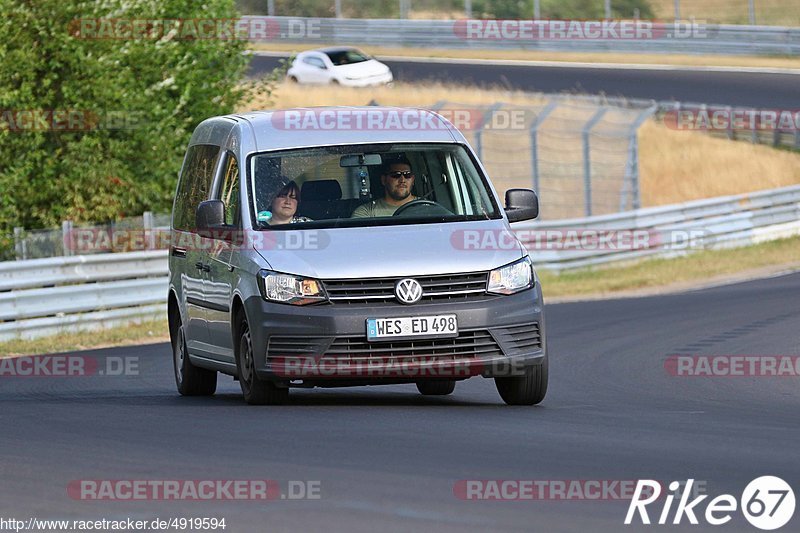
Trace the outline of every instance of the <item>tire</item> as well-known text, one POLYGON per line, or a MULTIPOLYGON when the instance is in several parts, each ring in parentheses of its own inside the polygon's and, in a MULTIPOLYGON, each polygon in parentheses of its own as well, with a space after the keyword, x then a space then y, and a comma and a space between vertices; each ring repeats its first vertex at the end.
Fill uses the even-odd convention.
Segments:
POLYGON ((289 396, 289 387, 279 387, 273 382, 261 380, 257 375, 254 368, 253 352, 250 331, 246 318, 240 318, 237 329, 239 340, 237 344, 236 359, 239 381, 244 399, 249 405, 275 405, 287 403, 289 396))
POLYGON ((427 396, 442 396, 451 394, 454 390, 456 384, 455 380, 428 380, 416 382, 417 389, 420 393, 427 396))
POLYGON ((298 80, 296 76, 292 75, 288 77, 288 81, 293 84, 297 84, 298 82, 298 80))
POLYGON ((178 322, 173 341, 173 365, 177 390, 183 396, 210 396, 215 393, 217 382, 217 372, 197 367, 190 362, 186 346, 185 331, 182 323, 178 322))
POLYGON ((541 402, 545 398, 548 386, 548 359, 546 354, 541 364, 527 367, 524 376, 501 377, 495 378, 496 387, 501 397, 507 405, 535 405, 541 402))

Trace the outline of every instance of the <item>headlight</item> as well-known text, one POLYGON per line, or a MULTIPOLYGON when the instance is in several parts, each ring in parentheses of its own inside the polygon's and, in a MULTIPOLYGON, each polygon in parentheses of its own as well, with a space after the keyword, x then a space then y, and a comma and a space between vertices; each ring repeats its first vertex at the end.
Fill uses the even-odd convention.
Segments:
POLYGON ((258 277, 258 283, 263 297, 269 301, 294 305, 304 305, 321 302, 327 299, 322 285, 318 280, 274 272, 266 270, 261 270, 258 277))
POLYGON ((529 288, 533 286, 534 282, 532 262, 528 256, 522 259, 513 263, 494 270, 490 272, 487 292, 497 294, 512 294, 529 288))

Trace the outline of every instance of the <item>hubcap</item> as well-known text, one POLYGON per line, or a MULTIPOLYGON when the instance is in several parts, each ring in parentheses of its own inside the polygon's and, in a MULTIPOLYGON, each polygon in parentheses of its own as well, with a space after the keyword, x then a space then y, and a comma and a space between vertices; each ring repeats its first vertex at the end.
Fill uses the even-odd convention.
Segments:
POLYGON ((174 351, 175 372, 179 383, 183 383, 183 370, 185 354, 184 349, 185 342, 184 335, 182 327, 179 330, 179 335, 177 341, 177 345, 174 351))
POLYGON ((241 379, 250 384, 253 372, 253 361, 250 340, 250 335, 249 330, 246 330, 242 337, 240 348, 241 360, 241 370, 242 374, 241 379))

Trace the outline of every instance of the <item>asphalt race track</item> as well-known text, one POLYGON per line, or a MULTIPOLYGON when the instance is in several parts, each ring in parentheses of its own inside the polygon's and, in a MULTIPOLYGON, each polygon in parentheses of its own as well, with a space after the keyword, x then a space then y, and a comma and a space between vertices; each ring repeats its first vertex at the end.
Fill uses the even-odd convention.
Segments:
MULTIPOLYGON (((538 408, 503 406, 491 381, 477 378, 460 383, 450 398, 421 397, 413 386, 293 391, 291 406, 250 408, 241 401, 238 385, 225 376, 215 398, 181 398, 175 392, 168 344, 91 351, 80 354, 102 360, 108 357, 138 357, 138 375, 47 378, 0 377, 1 516, 83 519, 119 518, 226 517, 229 531, 492 531, 756 531, 738 511, 725 526, 666 526, 622 525, 628 505, 623 501, 465 501, 453 495, 457 480, 489 479, 570 480, 702 480, 711 497, 728 492, 738 499, 750 479, 774 474, 800 489, 800 423, 800 377, 674 377, 664 369, 669 354, 728 355, 800 355, 800 273, 670 296, 551 305, 547 306, 552 389, 538 408), (67 484, 80 479, 132 480, 277 479, 285 493, 289 480, 320 481, 321 499, 301 501, 82 501, 69 498, 67 484)), ((784 530, 797 532, 798 512, 784 530)), ((655 521, 661 505, 650 514, 655 521)))
MULTIPOLYGON (((602 94, 634 98, 715 104, 774 109, 795 109, 798 104, 798 82, 800 74, 711 71, 615 69, 604 68, 544 66, 519 66, 449 62, 384 61, 392 70, 397 81, 437 81, 484 86, 500 86, 529 91, 552 93, 602 94)), ((253 56, 249 75, 263 74, 278 66, 279 57, 253 56)))

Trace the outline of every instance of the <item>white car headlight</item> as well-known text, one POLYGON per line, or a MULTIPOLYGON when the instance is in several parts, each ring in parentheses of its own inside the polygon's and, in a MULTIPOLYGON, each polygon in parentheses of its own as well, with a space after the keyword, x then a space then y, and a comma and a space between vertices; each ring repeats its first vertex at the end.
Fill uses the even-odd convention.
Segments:
POLYGON ((533 267, 530 258, 527 256, 520 260, 500 268, 491 271, 489 277, 487 292, 497 294, 512 294, 529 288, 534 285, 533 267))
POLYGON ((274 272, 262 269, 258 277, 258 283, 263 297, 269 301, 294 305, 305 305, 325 301, 327 297, 321 283, 318 280, 274 272))

